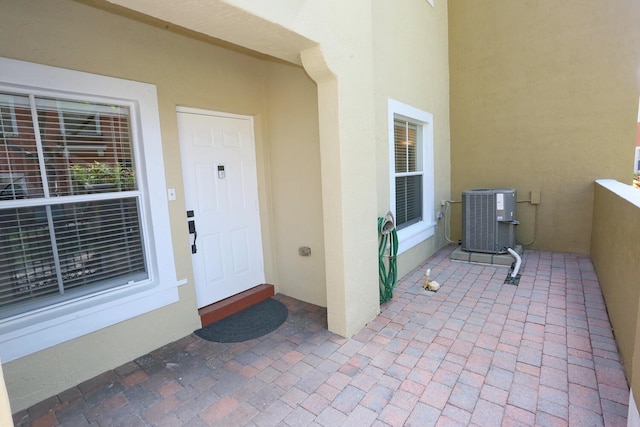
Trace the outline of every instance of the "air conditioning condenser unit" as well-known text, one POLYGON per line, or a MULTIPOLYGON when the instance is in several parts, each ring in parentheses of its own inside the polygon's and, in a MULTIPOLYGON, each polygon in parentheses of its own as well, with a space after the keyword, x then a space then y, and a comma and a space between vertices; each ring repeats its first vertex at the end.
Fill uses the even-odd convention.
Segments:
POLYGON ((497 188, 495 189, 478 189, 463 191, 462 196, 462 250, 470 252, 481 252, 497 254, 507 253, 507 248, 513 248, 515 244, 515 227, 518 223, 516 219, 516 190, 511 188, 497 188))

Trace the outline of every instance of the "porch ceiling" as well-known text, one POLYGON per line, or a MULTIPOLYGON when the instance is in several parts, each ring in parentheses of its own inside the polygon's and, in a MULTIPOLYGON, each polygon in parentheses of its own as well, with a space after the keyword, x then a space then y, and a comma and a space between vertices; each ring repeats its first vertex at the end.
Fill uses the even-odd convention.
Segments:
POLYGON ((101 0, 80 0, 86 3, 140 19, 146 17, 162 21, 165 28, 180 32, 180 29, 191 31, 291 63, 301 65, 300 52, 317 44, 313 41, 294 32, 277 23, 269 21, 230 4, 219 0, 192 0, 178 7, 176 2, 171 0, 101 0), (169 24, 173 24, 178 28, 172 28, 169 24))

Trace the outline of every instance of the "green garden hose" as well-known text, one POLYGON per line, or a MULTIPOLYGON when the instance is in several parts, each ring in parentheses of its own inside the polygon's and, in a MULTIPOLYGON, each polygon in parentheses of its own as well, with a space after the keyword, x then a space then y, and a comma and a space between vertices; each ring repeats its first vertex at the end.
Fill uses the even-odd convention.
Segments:
POLYGON ((397 254, 398 242, 397 233, 394 226, 390 231, 382 229, 386 218, 378 217, 379 249, 379 280, 380 304, 381 304, 392 298, 393 289, 396 287, 397 277, 396 258, 397 254), (388 255, 385 254, 388 247, 388 255), (389 259, 386 262, 385 257, 389 259))

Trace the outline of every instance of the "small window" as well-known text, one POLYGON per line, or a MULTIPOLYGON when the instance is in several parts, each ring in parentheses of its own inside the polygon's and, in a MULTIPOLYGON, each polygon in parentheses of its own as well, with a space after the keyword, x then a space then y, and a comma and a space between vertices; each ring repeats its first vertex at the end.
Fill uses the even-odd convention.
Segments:
POLYGON ((422 127, 407 120, 394 119, 395 166, 396 220, 396 226, 398 230, 422 221, 422 185, 424 172, 423 168, 422 141, 421 135, 422 127))
POLYGON ((433 199, 434 201, 433 134, 433 119, 431 114, 393 100, 389 100, 390 158, 390 168, 391 174, 390 190, 391 198, 390 202, 395 218, 399 241, 399 253, 405 251, 432 236, 435 229, 433 199))

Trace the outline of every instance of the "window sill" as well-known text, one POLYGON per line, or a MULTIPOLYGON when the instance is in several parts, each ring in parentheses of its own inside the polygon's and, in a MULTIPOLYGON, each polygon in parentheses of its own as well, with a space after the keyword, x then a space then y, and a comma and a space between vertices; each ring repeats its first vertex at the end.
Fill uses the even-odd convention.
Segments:
POLYGON ((401 230, 397 232, 399 244, 398 255, 421 243, 434 235, 436 223, 434 222, 426 223, 428 222, 422 222, 401 230))
POLYGON ((178 288, 182 281, 169 284, 157 285, 150 284, 125 287, 98 295, 94 295, 4 320, 0 322, 0 357, 5 363, 96 331, 179 301, 178 288))

